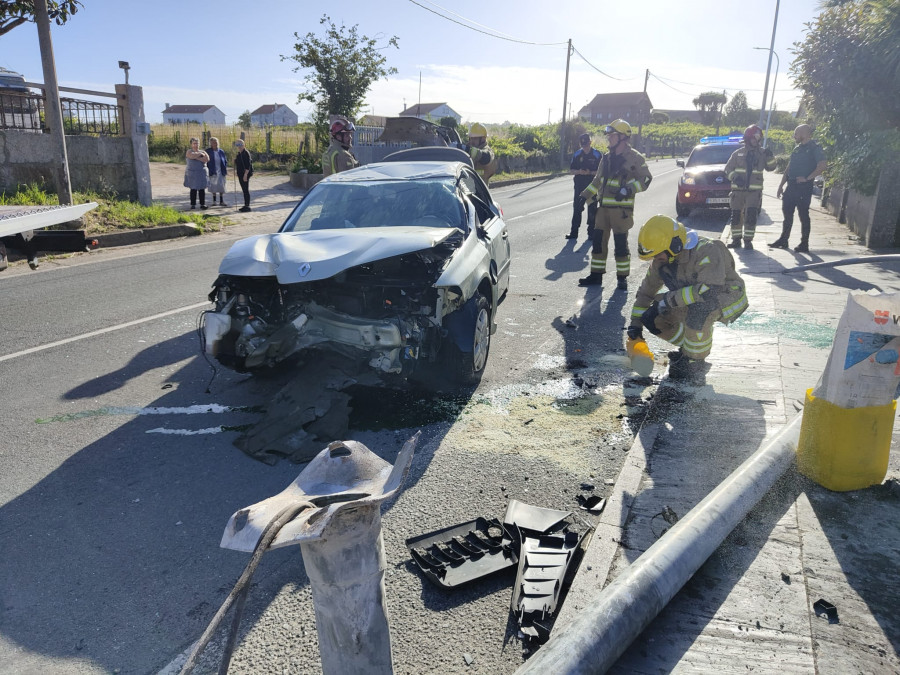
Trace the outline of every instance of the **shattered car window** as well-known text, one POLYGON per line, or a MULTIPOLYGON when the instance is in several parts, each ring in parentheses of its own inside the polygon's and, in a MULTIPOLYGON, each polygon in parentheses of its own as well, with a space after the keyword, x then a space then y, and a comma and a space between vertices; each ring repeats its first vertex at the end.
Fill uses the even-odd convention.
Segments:
POLYGON ((462 203, 456 194, 453 179, 444 179, 408 181, 368 181, 356 183, 345 182, 322 184, 313 189, 282 226, 281 232, 370 227, 392 227, 409 226, 442 228, 453 227, 465 230, 466 218, 462 203))

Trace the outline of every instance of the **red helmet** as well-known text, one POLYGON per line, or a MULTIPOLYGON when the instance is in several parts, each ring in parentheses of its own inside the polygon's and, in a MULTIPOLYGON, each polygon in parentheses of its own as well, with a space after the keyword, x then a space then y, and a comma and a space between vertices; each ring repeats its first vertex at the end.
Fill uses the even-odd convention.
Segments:
POLYGON ((747 127, 744 132, 743 137, 745 143, 749 143, 751 137, 756 137, 757 143, 760 142, 763 136, 763 132, 758 125, 754 124, 747 127))
POLYGON ((344 132, 355 133, 355 127, 351 121, 341 118, 334 121, 331 125, 330 130, 330 135, 337 140, 337 135, 344 132))

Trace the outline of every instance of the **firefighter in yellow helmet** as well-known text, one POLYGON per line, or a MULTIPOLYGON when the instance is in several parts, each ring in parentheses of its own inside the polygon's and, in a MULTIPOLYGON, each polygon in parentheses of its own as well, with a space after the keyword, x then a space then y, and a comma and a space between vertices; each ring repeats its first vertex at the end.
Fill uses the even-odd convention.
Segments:
POLYGON ((493 151, 487 143, 487 130, 481 123, 475 123, 470 126, 468 137, 468 143, 460 143, 456 146, 470 155, 476 172, 480 175, 486 184, 497 171, 498 165, 498 160, 493 151))
POLYGON ((724 171, 731 184, 732 189, 730 195, 732 243, 728 244, 729 248, 741 248, 742 240, 744 248, 753 249, 752 241, 754 237, 758 214, 761 207, 763 183, 763 170, 772 171, 777 163, 771 149, 761 147, 763 133, 759 126, 754 124, 747 127, 743 135, 743 145, 733 152, 726 165, 724 171))
POLYGON ((646 190, 652 179, 644 157, 629 144, 633 129, 625 120, 617 119, 605 127, 609 150, 603 157, 594 179, 581 194, 588 204, 599 200, 599 206, 594 227, 593 242, 589 276, 579 279, 579 286, 602 284, 602 277, 605 272, 610 233, 614 241, 614 253, 619 291, 627 289, 627 278, 630 272, 630 256, 627 239, 629 230, 634 226, 633 217, 635 194, 646 190))
POLYGON ((640 259, 652 261, 648 273, 638 289, 627 334, 630 339, 642 339, 642 328, 680 348, 669 353, 669 375, 671 379, 702 383, 705 371, 705 360, 712 347, 713 324, 717 321, 726 324, 733 322, 745 311, 748 305, 744 282, 735 270, 734 259, 721 241, 701 237, 668 216, 657 215, 650 218, 641 228, 638 239, 638 251, 640 259))

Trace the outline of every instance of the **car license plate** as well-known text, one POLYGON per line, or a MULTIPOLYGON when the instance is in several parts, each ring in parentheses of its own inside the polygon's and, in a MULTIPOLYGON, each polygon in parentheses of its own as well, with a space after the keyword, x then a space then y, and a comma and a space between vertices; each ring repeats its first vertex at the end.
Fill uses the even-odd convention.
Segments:
POLYGON ((709 204, 728 204, 731 198, 727 197, 715 197, 713 198, 707 198, 706 203, 709 204))

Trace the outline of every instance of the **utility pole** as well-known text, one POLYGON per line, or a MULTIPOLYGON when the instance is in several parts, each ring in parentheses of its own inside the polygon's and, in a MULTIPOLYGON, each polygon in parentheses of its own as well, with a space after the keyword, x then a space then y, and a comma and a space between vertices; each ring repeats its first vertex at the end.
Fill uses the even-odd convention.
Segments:
POLYGON ((60 205, 73 205, 64 129, 51 39, 49 18, 46 0, 34 0, 35 22, 37 27, 45 88, 45 114, 46 122, 56 146, 56 163, 54 170, 57 191, 60 205))
MULTIPOLYGON (((649 78, 649 69, 645 69, 645 78, 643 92, 646 96, 647 91, 647 87, 649 78)), ((643 115, 639 115, 639 126, 638 135, 643 145, 642 133, 643 115)), ((649 108, 648 110, 648 116, 649 114, 649 108)))
POLYGON ((777 26, 778 15, 780 0, 776 0, 776 7, 772 33, 770 49, 762 103, 759 117, 758 126, 762 127, 766 110, 767 95, 768 89, 769 78, 771 70, 772 56, 774 52, 774 44, 777 26))
POLYGON ((570 37, 567 46, 567 52, 565 80, 564 95, 562 111, 562 119, 560 127, 560 166, 565 168, 566 150, 566 118, 567 96, 569 75, 570 59, 572 51, 572 41, 570 37))

